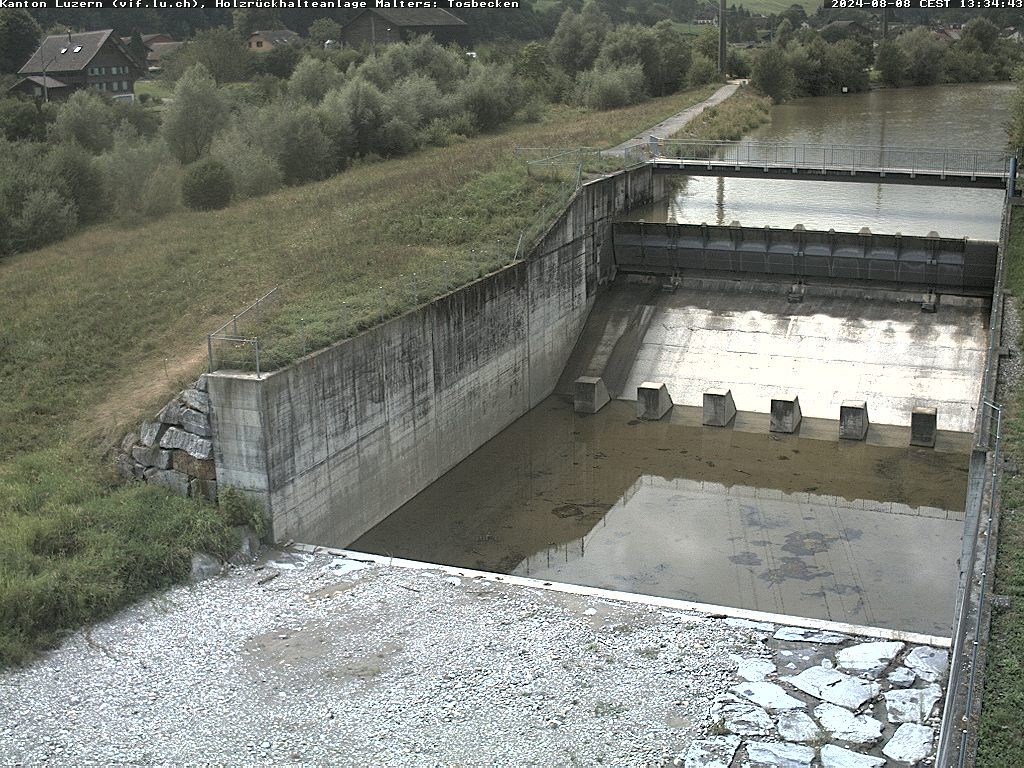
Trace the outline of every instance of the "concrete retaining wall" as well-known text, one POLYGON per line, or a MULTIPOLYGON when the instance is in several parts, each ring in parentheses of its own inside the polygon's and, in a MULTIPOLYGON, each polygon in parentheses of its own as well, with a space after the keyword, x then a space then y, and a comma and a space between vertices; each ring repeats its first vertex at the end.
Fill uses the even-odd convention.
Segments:
POLYGON ((592 307, 600 272, 600 253, 613 216, 651 201, 663 191, 648 167, 591 182, 583 187, 527 259, 353 338, 309 356, 286 369, 258 378, 252 374, 219 371, 208 376, 218 482, 252 492, 264 502, 272 521, 274 538, 346 546, 551 393, 592 307))

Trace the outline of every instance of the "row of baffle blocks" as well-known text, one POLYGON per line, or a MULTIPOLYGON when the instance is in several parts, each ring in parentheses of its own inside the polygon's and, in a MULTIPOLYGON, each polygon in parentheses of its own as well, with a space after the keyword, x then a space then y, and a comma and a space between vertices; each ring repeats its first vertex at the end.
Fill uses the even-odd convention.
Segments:
MULTIPOLYGON (((637 418, 652 420, 661 419, 674 405, 665 383, 644 382, 637 389, 637 418)), ((711 389, 703 393, 703 424, 707 426, 725 427, 731 423, 737 412, 731 389, 711 389)), ((574 397, 574 411, 581 413, 596 413, 611 400, 602 378, 584 376, 575 380, 574 397)), ((866 401, 849 401, 841 403, 838 434, 841 439, 865 440, 870 425, 866 401)), ((770 412, 770 432, 795 433, 802 419, 799 397, 795 396, 772 398, 770 412)), ((914 407, 911 416, 911 446, 935 447, 937 427, 937 409, 933 407, 914 407)))

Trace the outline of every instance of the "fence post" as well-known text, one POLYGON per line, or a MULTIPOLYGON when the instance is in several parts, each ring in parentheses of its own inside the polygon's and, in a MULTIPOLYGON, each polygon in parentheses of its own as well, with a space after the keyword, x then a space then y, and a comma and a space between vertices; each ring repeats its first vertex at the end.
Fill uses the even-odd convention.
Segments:
POLYGON ((255 355, 256 371, 257 379, 259 379, 261 375, 260 362, 260 345, 259 340, 257 337, 254 341, 255 345, 255 355))
POLYGON ((418 304, 418 293, 417 276, 416 272, 411 272, 411 280, 414 303, 414 306, 418 304))
POLYGON ((302 344, 303 356, 305 356, 307 352, 307 342, 305 328, 304 323, 304 319, 301 317, 299 321, 300 325, 300 331, 302 339, 302 344))
POLYGON ((212 339, 212 334, 208 334, 208 373, 213 373, 213 362, 212 339))
POLYGON ((238 337, 237 323, 238 315, 233 315, 232 325, 233 329, 233 336, 238 337))
POLYGON ((384 286, 380 284, 379 288, 380 294, 380 320, 383 324, 385 313, 385 301, 384 286))

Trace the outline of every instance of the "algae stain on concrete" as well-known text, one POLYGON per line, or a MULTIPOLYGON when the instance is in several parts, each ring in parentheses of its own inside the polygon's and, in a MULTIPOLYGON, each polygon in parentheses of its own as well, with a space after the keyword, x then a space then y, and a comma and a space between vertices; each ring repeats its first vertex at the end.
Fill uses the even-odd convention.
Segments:
MULTIPOLYGON (((703 428, 696 409, 678 408, 660 422, 637 422, 633 402, 613 401, 597 415, 579 417, 565 400, 553 396, 530 412, 349 547, 408 558, 711 603, 948 635, 956 588, 967 471, 966 451, 941 452, 767 433, 751 414, 737 420, 736 429, 703 428)), ((825 435, 824 426, 810 424, 806 434, 825 435)))

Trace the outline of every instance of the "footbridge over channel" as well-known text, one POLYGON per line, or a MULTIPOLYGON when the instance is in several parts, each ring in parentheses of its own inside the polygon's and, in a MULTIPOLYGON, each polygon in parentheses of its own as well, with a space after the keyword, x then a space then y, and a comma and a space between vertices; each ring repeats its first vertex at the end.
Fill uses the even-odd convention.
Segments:
POLYGON ((796 144, 748 141, 732 142, 671 140, 651 136, 645 149, 656 172, 694 176, 707 176, 898 184, 999 189, 1005 188, 1013 196, 1018 160, 1015 156, 989 150, 954 148, 889 147, 829 144, 796 144))

